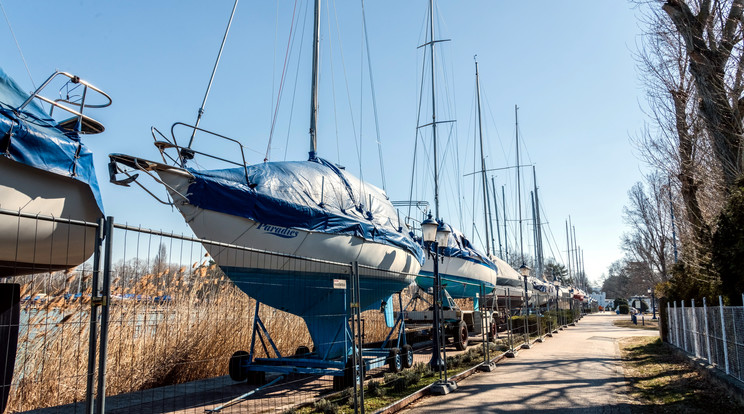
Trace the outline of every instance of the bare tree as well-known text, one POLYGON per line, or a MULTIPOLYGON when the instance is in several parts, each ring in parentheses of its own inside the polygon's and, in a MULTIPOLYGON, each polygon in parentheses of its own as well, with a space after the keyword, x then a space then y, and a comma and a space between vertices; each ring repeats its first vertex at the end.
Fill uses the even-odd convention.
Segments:
POLYGON ((744 53, 742 53, 742 20, 744 9, 744 0, 666 0, 662 7, 671 20, 682 40, 689 63, 689 71, 694 81, 699 99, 699 110, 708 134, 711 138, 713 151, 720 166, 727 192, 734 187, 737 179, 743 170, 742 149, 742 116, 744 108, 744 53))
POLYGON ((651 272, 650 278, 657 283, 670 279, 668 270, 672 253, 671 226, 671 220, 669 206, 669 199, 664 196, 666 186, 663 178, 660 174, 656 173, 646 177, 647 187, 640 182, 633 186, 629 192, 629 205, 624 208, 625 222, 630 225, 631 231, 623 236, 622 246, 629 258, 633 261, 646 263, 651 272))

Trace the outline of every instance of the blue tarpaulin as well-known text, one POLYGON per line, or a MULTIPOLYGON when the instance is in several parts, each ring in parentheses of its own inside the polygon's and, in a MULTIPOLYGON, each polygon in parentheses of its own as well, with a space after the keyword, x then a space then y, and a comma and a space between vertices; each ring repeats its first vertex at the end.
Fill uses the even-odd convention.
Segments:
POLYGON ((93 164, 92 152, 82 143, 78 134, 60 129, 57 124, 41 107, 36 101, 32 101, 21 111, 16 111, 30 95, 22 91, 18 85, 0 69, 0 155, 26 165, 83 182, 88 185, 94 196, 99 208, 103 215, 103 206, 93 164))
POLYGON ((423 264, 424 256, 421 246, 403 229, 397 213, 382 190, 358 179, 344 170, 320 158, 308 161, 268 162, 247 167, 247 175, 245 169, 239 168, 206 171, 189 169, 195 178, 188 190, 189 203, 202 208, 251 219, 262 223, 330 234, 353 235, 367 240, 403 248, 423 264))

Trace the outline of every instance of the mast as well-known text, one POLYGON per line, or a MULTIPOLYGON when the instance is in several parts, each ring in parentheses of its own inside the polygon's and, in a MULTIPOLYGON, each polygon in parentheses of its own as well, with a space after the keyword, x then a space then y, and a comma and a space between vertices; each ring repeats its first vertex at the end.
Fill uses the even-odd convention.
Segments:
POLYGON ((505 258, 504 260, 508 262, 509 251, 508 250, 507 224, 506 206, 505 199, 505 186, 502 185, 502 204, 504 233, 504 244, 505 258))
MULTIPOLYGON (((492 175, 492 190, 494 206, 494 211, 496 219, 496 227, 498 239, 499 253, 499 258, 504 259, 502 245, 501 232, 500 232, 497 201, 495 181, 492 175)), ((495 244, 494 249, 495 251, 495 244)))
POLYGON ((475 62, 476 88, 477 92, 478 118, 478 124, 480 141, 481 161, 481 172, 483 191, 483 202, 486 239, 486 253, 490 255, 491 249, 489 230, 489 225, 490 221, 488 216, 490 212, 490 209, 487 192, 488 191, 487 184, 483 139, 481 109, 478 64, 477 59, 475 62))
POLYGON ((316 157, 317 147, 317 123, 318 101, 318 96, 319 64, 320 40, 320 0, 315 0, 314 20, 313 39, 312 81, 311 82, 311 108, 310 131, 310 144, 309 159, 313 161, 316 157))
POLYGON ((435 93, 435 72, 434 35, 434 23, 433 0, 429 0, 429 5, 430 11, 429 15, 430 25, 430 42, 429 42, 431 58, 431 78, 432 100, 432 133, 433 145, 434 167, 434 190, 435 212, 435 217, 439 220, 439 199, 438 176, 438 165, 437 142, 436 106, 435 93))
MULTIPOLYGON (((566 254, 567 252, 568 264, 568 277, 572 279, 572 270, 571 261, 572 263, 571 254, 570 234, 569 229, 569 221, 566 221, 566 231, 567 249, 566 254)), ((570 221, 570 217, 569 215, 569 219, 570 221)))
POLYGON ((542 238, 541 225, 540 208, 538 192, 538 188, 536 182, 536 169, 534 165, 533 166, 534 201, 535 205, 535 220, 536 242, 536 249, 537 273, 540 277, 543 275, 543 259, 542 238))
POLYGON ((518 113, 518 107, 519 106, 515 105, 515 124, 516 150, 516 157, 517 179, 517 188, 518 210, 519 219, 518 222, 519 226, 520 246, 520 253, 522 261, 522 264, 525 264, 523 245, 522 219, 521 200, 520 166, 519 146, 518 113))

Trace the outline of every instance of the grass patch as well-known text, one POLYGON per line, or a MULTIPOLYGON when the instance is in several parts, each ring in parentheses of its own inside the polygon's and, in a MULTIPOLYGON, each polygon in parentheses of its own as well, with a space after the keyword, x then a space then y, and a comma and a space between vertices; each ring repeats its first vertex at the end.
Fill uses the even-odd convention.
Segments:
MULTIPOLYGON (((412 368, 395 374, 385 373, 382 379, 376 378, 365 382, 365 412, 371 412, 383 408, 413 393, 418 390, 431 384, 440 378, 438 373, 430 370, 427 364, 417 362, 412 368)), ((354 413, 353 394, 352 389, 348 389, 336 396, 312 406, 290 411, 299 414, 322 413, 354 413)), ((448 378, 456 375, 482 362, 483 357, 482 346, 478 346, 470 349, 466 352, 447 358, 448 378)), ((495 344, 490 343, 492 352, 499 352, 500 347, 495 344)))
POLYGON ((657 337, 635 337, 623 339, 620 343, 623 365, 633 405, 632 412, 637 413, 675 412, 686 413, 723 413, 744 412, 744 407, 730 398, 724 390, 710 383, 683 360, 675 356, 657 337))
POLYGON ((613 325, 620 327, 636 329, 651 330, 658 331, 659 327, 658 323, 659 323, 658 319, 655 321, 650 318, 650 317, 645 319, 644 323, 639 316, 637 325, 632 322, 629 318, 625 319, 617 320, 613 321, 613 325))

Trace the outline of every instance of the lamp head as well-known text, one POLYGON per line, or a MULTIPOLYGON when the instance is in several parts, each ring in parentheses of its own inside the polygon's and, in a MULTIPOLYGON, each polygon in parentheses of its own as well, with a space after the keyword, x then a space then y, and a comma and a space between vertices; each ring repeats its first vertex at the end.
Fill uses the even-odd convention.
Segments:
POLYGON ((431 213, 429 213, 428 218, 421 223, 422 235, 424 242, 431 242, 435 241, 437 230, 438 224, 432 217, 431 213))
POLYGON ((519 270, 520 274, 525 277, 529 276, 529 271, 530 273, 531 268, 527 266, 523 263, 520 267, 519 270))
POLYGON ((446 226, 443 222, 438 225, 436 232, 436 240, 439 246, 443 247, 447 245, 448 240, 451 233, 448 226, 446 226))

